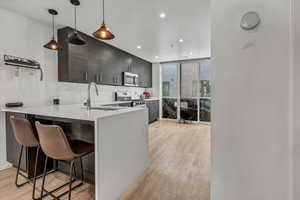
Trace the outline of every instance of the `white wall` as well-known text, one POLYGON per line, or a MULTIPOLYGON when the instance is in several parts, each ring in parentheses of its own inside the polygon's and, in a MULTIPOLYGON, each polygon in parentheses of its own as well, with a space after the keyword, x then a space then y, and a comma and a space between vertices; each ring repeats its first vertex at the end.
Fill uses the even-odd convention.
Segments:
MULTIPOLYGON (((0 23, 1 24, 0 41, 0 106, 8 102, 22 101, 26 106, 49 105, 51 104, 53 98, 61 98, 61 104, 82 103, 86 100, 87 92, 87 84, 77 84, 57 82, 57 53, 46 49, 42 47, 51 37, 51 27, 9 11, 0 8, 0 23), (34 59, 40 62, 44 72, 44 81, 39 81, 39 72, 35 72, 30 70, 20 70, 18 78, 16 75, 17 70, 3 65, 3 54, 13 55, 21 57, 30 58, 34 59)), ((142 93, 144 89, 140 88, 116 87, 112 86, 100 86, 100 95, 98 98, 93 91, 93 99, 98 102, 105 102, 113 100, 113 91, 126 91, 142 93)), ((3 115, 0 115, 0 169, 6 165, 5 150, 5 136, 3 115)))
POLYGON ((291 200, 292 188, 292 178, 291 141, 292 136, 291 125, 291 103, 292 99, 291 84, 290 37, 290 2, 281 0, 230 0, 224 1, 212 0, 212 55, 213 77, 212 140, 212 200, 291 200), (257 30, 246 32, 239 27, 241 17, 246 11, 257 11, 262 19, 262 23, 257 30))
POLYGON ((300 143, 300 122, 299 124, 300 116, 300 93, 299 89, 300 83, 300 56, 299 58, 300 52, 300 2, 295 0, 294 2, 293 0, 294 6, 294 11, 293 9, 294 18, 293 23, 294 33, 293 37, 294 51, 294 57, 293 82, 293 86, 294 98, 293 102, 294 110, 294 118, 293 122, 294 130, 293 128, 294 133, 293 138, 293 156, 294 160, 293 165, 293 188, 294 194, 293 192, 294 198, 295 200, 300 199, 300 143))

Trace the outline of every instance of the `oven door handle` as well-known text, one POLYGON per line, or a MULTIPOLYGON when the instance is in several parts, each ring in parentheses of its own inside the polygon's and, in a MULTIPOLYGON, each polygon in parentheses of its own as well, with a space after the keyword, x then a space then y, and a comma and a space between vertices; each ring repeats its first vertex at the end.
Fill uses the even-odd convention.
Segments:
POLYGON ((138 86, 138 76, 135 76, 134 79, 134 85, 137 86, 138 86))

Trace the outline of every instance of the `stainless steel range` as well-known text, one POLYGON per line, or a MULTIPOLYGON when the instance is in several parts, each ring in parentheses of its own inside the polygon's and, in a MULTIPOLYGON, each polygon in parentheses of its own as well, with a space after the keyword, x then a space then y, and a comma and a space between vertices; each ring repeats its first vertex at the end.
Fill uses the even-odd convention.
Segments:
POLYGON ((143 100, 133 100, 131 103, 131 107, 140 106, 145 106, 145 101, 143 100))
MULTIPOLYGON (((134 99, 133 97, 130 93, 124 92, 116 92, 115 95, 115 101, 125 102, 124 103, 123 105, 129 107, 141 106, 145 106, 145 102, 142 97, 142 95, 137 98, 136 99, 136 94, 134 99), (125 104, 126 103, 128 104, 125 104)), ((122 106, 121 103, 120 106, 122 106)))

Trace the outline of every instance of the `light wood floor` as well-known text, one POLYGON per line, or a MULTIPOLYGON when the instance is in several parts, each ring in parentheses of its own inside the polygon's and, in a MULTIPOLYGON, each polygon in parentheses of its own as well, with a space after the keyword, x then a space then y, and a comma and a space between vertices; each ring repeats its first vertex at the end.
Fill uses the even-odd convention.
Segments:
MULTIPOLYGON (((160 121, 150 125, 149 137, 150 165, 144 176, 125 193, 118 200, 210 200, 210 186, 209 182, 210 166, 210 128, 208 125, 186 124, 179 124, 174 122, 160 121)), ((0 171, 0 200, 31 200, 31 190, 32 186, 28 185, 18 189, 14 185, 15 169, 11 169, 0 171)), ((74 200, 94 200, 94 188, 87 184, 75 190, 72 194, 74 200)), ((57 184, 65 183, 67 177, 59 173, 47 176, 46 185, 48 189, 54 188, 57 184)))

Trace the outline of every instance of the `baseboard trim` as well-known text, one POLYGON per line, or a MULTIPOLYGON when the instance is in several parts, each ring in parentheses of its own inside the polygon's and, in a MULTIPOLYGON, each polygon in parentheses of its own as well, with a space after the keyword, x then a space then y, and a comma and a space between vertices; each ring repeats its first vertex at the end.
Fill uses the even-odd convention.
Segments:
POLYGON ((4 170, 12 167, 13 166, 9 163, 7 162, 0 165, 0 170, 4 170))

